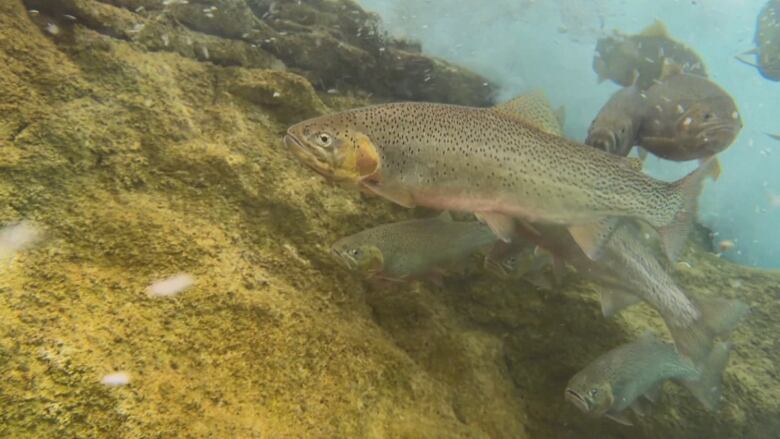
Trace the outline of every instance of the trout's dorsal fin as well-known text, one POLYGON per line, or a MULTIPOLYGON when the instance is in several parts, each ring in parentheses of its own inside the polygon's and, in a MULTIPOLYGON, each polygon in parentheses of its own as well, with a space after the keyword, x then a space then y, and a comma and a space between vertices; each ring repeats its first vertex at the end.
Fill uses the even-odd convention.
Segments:
POLYGON ((662 37, 669 38, 669 34, 666 25, 662 22, 657 19, 652 24, 648 26, 639 33, 639 35, 647 37, 662 37))
POLYGON ((684 73, 683 69, 680 65, 669 61, 668 58, 664 58, 661 73, 659 79, 662 81, 671 77, 684 73))
POLYGON ((561 133, 563 132, 565 124, 566 116, 566 110, 565 106, 561 105, 555 112, 555 116, 558 122, 561 133))
POLYGON ((452 216, 450 212, 446 210, 443 210, 437 217, 439 220, 448 222, 452 222, 453 220, 452 216))
POLYGON ((551 134, 562 135, 562 126, 558 118, 549 101, 542 90, 538 89, 534 90, 505 102, 494 107, 494 110, 521 120, 541 130, 551 134))

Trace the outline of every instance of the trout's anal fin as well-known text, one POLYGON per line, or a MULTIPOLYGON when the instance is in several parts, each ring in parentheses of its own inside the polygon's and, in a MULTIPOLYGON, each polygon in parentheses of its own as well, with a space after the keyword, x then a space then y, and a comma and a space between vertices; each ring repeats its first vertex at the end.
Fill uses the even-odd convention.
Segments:
POLYGON ((412 208, 416 206, 416 204, 412 196, 412 194, 404 190, 390 189, 382 186, 378 183, 367 181, 363 181, 362 184, 365 188, 377 195, 385 198, 395 203, 407 208, 412 208))
POLYGON ((574 239, 586 255, 592 260, 599 260, 602 254, 603 248, 619 224, 620 218, 605 218, 595 223, 580 225, 573 225, 569 227, 569 231, 574 239))
POLYGON ((610 419, 611 419, 620 424, 628 426, 633 426, 633 424, 629 418, 628 417, 626 413, 609 413, 605 415, 610 419))
POLYGON ((601 305, 602 313, 605 318, 609 318, 619 313, 623 310, 641 301, 641 299, 635 295, 622 291, 607 288, 601 289, 601 305))
POLYGON ((500 213, 492 212, 476 212, 475 215, 478 219, 488 225, 495 235, 504 242, 511 242, 514 235, 515 227, 515 222, 514 218, 508 216, 500 213))

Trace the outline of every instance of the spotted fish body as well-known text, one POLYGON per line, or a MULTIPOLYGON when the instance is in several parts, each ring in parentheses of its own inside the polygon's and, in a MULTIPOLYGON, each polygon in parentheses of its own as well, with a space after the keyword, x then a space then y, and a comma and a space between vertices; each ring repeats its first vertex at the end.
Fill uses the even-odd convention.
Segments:
POLYGON ((607 416, 621 423, 630 424, 624 413, 625 409, 637 407, 642 395, 652 399, 666 380, 677 380, 688 387, 709 408, 713 408, 720 396, 720 376, 728 358, 728 345, 721 345, 701 367, 697 367, 689 360, 681 356, 673 346, 660 341, 649 333, 637 340, 618 347, 599 357, 571 378, 565 392, 565 397, 584 412, 593 416, 607 416))
POLYGON ((608 216, 632 217, 644 220, 660 231, 670 257, 674 257, 684 241, 696 210, 696 201, 703 178, 711 172, 710 167, 704 166, 684 179, 671 183, 656 180, 638 171, 629 161, 541 130, 507 113, 493 109, 426 103, 395 103, 355 109, 302 122, 289 129, 285 141, 303 161, 323 175, 350 175, 362 187, 406 207, 421 206, 438 209, 474 212, 484 218, 499 235, 504 236, 498 223, 506 224, 508 218, 571 225, 590 225, 608 216))
POLYGON ((350 268, 360 270, 366 268, 370 268, 369 276, 388 280, 401 281, 422 277, 462 261, 482 247, 492 244, 498 239, 485 224, 476 221, 464 222, 451 221, 447 213, 434 218, 420 219, 387 224, 365 230, 339 240, 331 246, 333 254, 350 268))
POLYGON ((780 81, 780 0, 769 0, 762 9, 758 17, 755 38, 756 49, 752 51, 756 56, 756 66, 763 77, 773 81, 780 81))
POLYGON ((705 159, 721 152, 733 143, 742 127, 741 119, 736 105, 733 99, 726 91, 710 80, 700 76, 673 72, 646 91, 644 118, 637 136, 637 144, 659 157, 679 161, 705 159))

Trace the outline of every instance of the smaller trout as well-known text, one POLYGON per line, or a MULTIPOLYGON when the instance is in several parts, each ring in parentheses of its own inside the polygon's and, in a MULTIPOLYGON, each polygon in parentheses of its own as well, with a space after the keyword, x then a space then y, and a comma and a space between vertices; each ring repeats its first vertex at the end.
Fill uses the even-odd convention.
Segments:
POLYGON ((734 100, 729 94, 715 83, 704 77, 682 73, 674 67, 668 67, 661 81, 647 90, 645 117, 638 135, 637 144, 657 156, 674 161, 703 160, 723 151, 732 144, 742 127, 742 122, 734 100))
POLYGON ((585 143, 607 152, 621 156, 627 156, 636 144, 638 132, 644 118, 646 103, 639 89, 635 86, 631 86, 622 89, 615 93, 602 108, 591 124, 585 143))
POLYGON ((421 278, 463 261, 480 248, 493 244, 497 239, 488 226, 477 221, 465 222, 455 222, 446 212, 436 217, 392 223, 368 229, 337 241, 332 247, 332 254, 348 269, 361 272, 367 277, 395 281, 403 281, 421 278))
POLYGON ((727 364, 730 348, 728 343, 719 343, 707 359, 705 363, 698 367, 693 362, 677 353, 674 346, 660 341, 650 334, 646 334, 638 340, 620 346, 599 357, 571 378, 565 390, 565 398, 587 414, 596 417, 604 416, 626 425, 632 425, 625 412, 628 407, 641 413, 640 397, 644 396, 654 401, 664 382, 668 380, 674 380, 687 387, 706 408, 711 410, 716 407, 721 395, 721 375, 727 364))

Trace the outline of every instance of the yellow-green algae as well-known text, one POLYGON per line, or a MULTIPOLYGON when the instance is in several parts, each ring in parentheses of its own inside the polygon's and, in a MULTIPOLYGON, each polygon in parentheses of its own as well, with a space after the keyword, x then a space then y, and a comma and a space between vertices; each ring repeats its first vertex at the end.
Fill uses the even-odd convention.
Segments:
MULTIPOLYGON (((632 428, 585 417, 562 399, 567 379, 594 357, 650 327, 663 331, 662 322, 646 307, 637 307, 610 321, 601 317, 593 285, 575 282, 551 293, 478 275, 448 280, 443 288, 420 284, 371 288, 330 260, 327 246, 338 237, 416 213, 325 183, 293 159, 279 140, 289 122, 367 102, 361 98, 316 93, 308 81, 269 62, 273 70, 220 66, 176 50, 159 50, 137 40, 121 38, 99 26, 64 24, 61 35, 45 34, 46 14, 30 17, 20 0, 0 3, 0 218, 5 223, 28 217, 46 231, 46 241, 2 266, 0 293, 0 437, 503 438, 775 437, 780 425, 778 273, 746 269, 693 249, 685 257, 693 268, 678 273, 684 287, 694 292, 743 299, 754 311, 734 335, 735 353, 726 375, 724 408, 717 414, 705 413, 689 394, 670 385, 656 411, 632 428), (152 281, 183 271, 196 276, 196 286, 173 299, 149 298, 144 291, 152 281), (100 384, 101 376, 119 369, 133 378, 128 386, 110 388, 100 384)), ((67 1, 99 12, 106 22, 130 16, 129 10, 86 0, 67 1)), ((198 29, 179 29, 206 38, 198 29)))

